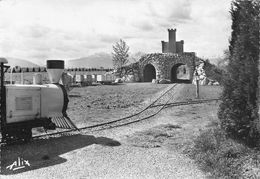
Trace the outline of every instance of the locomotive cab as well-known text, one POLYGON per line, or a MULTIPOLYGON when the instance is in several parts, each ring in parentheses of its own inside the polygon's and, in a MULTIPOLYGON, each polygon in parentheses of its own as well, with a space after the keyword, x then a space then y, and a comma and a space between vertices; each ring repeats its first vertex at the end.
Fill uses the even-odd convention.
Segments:
POLYGON ((53 130, 60 126, 56 124, 54 119, 61 119, 65 120, 64 124, 68 118, 66 113, 68 102, 68 97, 65 89, 63 85, 59 84, 60 79, 62 74, 64 70, 64 61, 60 60, 47 60, 47 70, 51 84, 36 85, 38 84, 30 85, 23 85, 19 84, 9 85, 4 85, 3 90, 1 96, 6 98, 0 103, 6 107, 2 112, 1 117, 1 128, 2 140, 6 141, 13 140, 22 140, 27 141, 31 139, 32 135, 32 128, 39 127, 44 127, 44 129, 52 129, 53 130))

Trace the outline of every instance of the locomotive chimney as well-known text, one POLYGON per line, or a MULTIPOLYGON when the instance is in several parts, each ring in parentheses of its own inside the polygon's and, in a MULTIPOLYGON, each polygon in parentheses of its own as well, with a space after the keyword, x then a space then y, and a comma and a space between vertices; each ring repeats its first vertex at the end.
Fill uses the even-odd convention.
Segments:
POLYGON ((59 81, 64 70, 64 61, 62 60, 47 60, 47 70, 49 77, 51 83, 59 83, 59 81))

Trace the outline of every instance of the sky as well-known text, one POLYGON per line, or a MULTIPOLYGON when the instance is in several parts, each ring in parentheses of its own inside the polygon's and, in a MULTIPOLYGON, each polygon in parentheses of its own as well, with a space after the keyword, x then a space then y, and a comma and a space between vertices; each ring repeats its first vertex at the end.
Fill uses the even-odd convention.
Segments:
POLYGON ((101 52, 112 53, 112 47, 119 39, 123 39, 130 48, 130 53, 133 54, 139 52, 150 53, 161 52, 161 40, 168 41, 168 28, 177 29, 177 40, 184 40, 184 51, 189 52, 196 52, 197 56, 204 58, 214 58, 222 56, 224 50, 228 48, 228 43, 231 32, 230 6, 231 0, 0 0, 0 56, 5 57, 13 57, 27 60, 41 64, 48 59, 74 59, 84 57, 101 52))

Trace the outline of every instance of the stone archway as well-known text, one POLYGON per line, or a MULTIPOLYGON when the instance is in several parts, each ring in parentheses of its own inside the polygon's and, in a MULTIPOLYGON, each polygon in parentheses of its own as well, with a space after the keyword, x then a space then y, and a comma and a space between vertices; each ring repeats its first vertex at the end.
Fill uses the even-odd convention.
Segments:
POLYGON ((144 68, 143 75, 144 73, 144 82, 152 82, 153 79, 156 79, 156 72, 155 67, 151 64, 147 64, 144 68))
POLYGON ((173 65, 171 69, 171 82, 174 83, 191 83, 190 75, 190 71, 188 67, 188 66, 183 63, 178 63, 174 65, 173 65), (180 67, 184 67, 182 68, 180 70, 180 67))
MULTIPOLYGON (((174 66, 178 64, 185 64, 187 68, 186 67, 186 72, 188 73, 187 77, 188 81, 179 81, 182 82, 188 82, 192 81, 194 69, 195 69, 195 57, 196 59, 195 53, 190 52, 192 53, 173 54, 167 53, 155 53, 144 55, 139 61, 139 71, 140 81, 145 82, 152 81, 152 79, 155 79, 159 81, 162 80, 173 81, 175 81, 171 79, 172 77, 172 73, 171 71, 173 67, 174 66), (149 72, 150 70, 150 74, 149 76, 149 72)), ((172 70, 175 71, 175 68, 172 70)))

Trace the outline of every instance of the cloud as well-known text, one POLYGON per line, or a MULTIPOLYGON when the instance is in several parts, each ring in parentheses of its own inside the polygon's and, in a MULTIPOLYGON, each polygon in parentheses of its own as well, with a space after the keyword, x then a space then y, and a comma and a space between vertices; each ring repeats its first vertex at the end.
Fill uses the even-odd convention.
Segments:
POLYGON ((43 38, 48 36, 51 31, 51 29, 47 27, 36 24, 34 24, 27 26, 23 27, 20 31, 21 31, 20 33, 24 36, 34 38, 43 38))
POLYGON ((133 26, 138 28, 139 29, 143 31, 152 31, 154 29, 154 25, 150 22, 147 20, 135 20, 137 21, 133 22, 133 26))
POLYGON ((158 1, 160 2, 153 1, 149 1, 147 4, 149 8, 151 15, 159 21, 166 21, 178 23, 183 23, 191 19, 191 1, 189 0, 174 0, 176 1, 169 0, 166 0, 162 1, 158 1))
POLYGON ((100 34, 99 37, 100 41, 105 43, 109 43, 109 44, 117 42, 120 38, 120 37, 113 35, 104 34, 100 34))
POLYGON ((185 40, 185 49, 188 51, 194 51, 202 55, 214 55, 222 52, 220 51, 227 46, 230 29, 229 8, 230 2, 225 0, 149 0, 98 0, 94 1, 88 0, 79 0, 75 1, 67 0, 29 0, 23 1, 9 0, 0 2, 0 55, 34 60, 39 61, 49 58, 75 58, 87 56, 102 51, 111 52, 113 44, 121 38, 125 40, 130 47, 132 53, 139 51, 148 52, 161 52, 161 40, 167 40, 167 28, 177 28, 177 40, 185 40))

